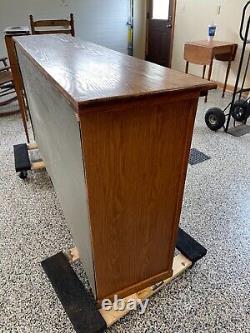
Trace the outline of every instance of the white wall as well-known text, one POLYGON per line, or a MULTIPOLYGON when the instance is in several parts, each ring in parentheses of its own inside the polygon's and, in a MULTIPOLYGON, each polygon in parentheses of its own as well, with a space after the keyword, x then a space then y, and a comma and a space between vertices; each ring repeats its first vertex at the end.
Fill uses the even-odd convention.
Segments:
POLYGON ((146 33, 146 20, 147 4, 146 6, 147 1, 145 0, 134 0, 134 56, 140 58, 144 59, 145 57, 145 53, 146 33))
MULTIPOLYGON (((183 72, 185 64, 183 57, 183 51, 185 42, 206 39, 207 37, 207 29, 208 25, 214 22, 217 26, 217 34, 215 39, 223 41, 235 42, 239 44, 240 47, 237 54, 237 58, 232 67, 232 71, 229 80, 229 84, 234 85, 235 81, 235 76, 237 72, 240 53, 242 43, 239 37, 239 29, 242 11, 243 6, 247 3, 247 0, 177 0, 176 23, 172 64, 172 67, 183 72), (218 6, 221 5, 221 12, 218 16, 218 6)), ((212 79, 220 82, 224 82, 227 63, 216 62, 214 67, 212 79)), ((202 66, 190 65, 190 71, 194 74, 201 75, 202 71, 202 66)))
MULTIPOLYGON (((35 19, 64 18, 68 17, 70 12, 74 13, 76 26, 76 35, 82 39, 89 40, 122 52, 127 53, 128 39, 128 31, 127 24, 129 12, 129 0, 0 0, 0 31, 9 26, 29 25, 29 14, 33 14, 35 19)), ((0 55, 6 54, 4 44, 3 33, 0 36, 0 55)))

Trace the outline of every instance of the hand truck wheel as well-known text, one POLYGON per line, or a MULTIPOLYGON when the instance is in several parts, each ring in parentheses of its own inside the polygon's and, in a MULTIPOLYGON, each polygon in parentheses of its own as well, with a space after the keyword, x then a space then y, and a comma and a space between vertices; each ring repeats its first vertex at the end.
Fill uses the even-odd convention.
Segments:
POLYGON ((210 108, 206 113, 205 117, 205 121, 209 129, 216 131, 223 127, 223 126, 225 122, 225 115, 223 111, 221 109, 217 108, 210 108))
POLYGON ((237 101, 236 101, 233 106, 232 112, 231 114, 234 120, 238 122, 243 122, 247 119, 249 115, 249 111, 248 109, 249 107, 247 101, 243 100, 245 99, 241 99, 237 101))

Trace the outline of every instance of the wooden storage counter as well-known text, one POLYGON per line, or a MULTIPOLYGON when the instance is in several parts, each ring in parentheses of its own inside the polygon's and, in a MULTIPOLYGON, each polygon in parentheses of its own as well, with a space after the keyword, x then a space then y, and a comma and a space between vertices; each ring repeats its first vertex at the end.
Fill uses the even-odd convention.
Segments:
POLYGON ((216 86, 204 80, 121 54, 103 47, 64 35, 16 37, 16 45, 19 62, 29 103, 35 137, 58 196, 95 296, 98 302, 107 297, 112 298, 115 294, 126 296, 164 279, 172 275, 172 265, 182 203, 183 193, 198 97, 216 86))

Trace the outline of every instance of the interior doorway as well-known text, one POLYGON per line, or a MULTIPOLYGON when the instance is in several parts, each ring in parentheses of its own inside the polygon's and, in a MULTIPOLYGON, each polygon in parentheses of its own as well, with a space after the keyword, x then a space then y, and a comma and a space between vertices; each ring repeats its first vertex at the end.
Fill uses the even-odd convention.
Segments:
POLYGON ((146 54, 146 60, 153 62, 166 67, 171 67, 172 54, 173 44, 175 16, 176 4, 176 0, 148 0, 147 17, 147 31, 146 54))

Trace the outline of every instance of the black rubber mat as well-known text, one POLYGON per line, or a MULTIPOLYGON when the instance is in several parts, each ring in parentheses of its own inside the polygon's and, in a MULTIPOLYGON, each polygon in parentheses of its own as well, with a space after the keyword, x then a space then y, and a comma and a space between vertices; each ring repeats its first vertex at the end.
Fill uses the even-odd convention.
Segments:
POLYGON ((195 165, 203 162, 210 159, 211 158, 200 151, 194 148, 192 148, 190 152, 189 163, 191 165, 195 165))
POLYGON ((232 136, 239 137, 240 137, 246 134, 250 133, 250 127, 249 125, 241 124, 243 125, 239 125, 228 130, 228 133, 232 135, 232 136))
POLYGON ((96 307, 91 296, 78 278, 65 255, 61 252, 51 257, 42 262, 42 266, 48 277, 53 287, 77 333, 99 333, 104 332, 107 327, 106 323, 96 307))
POLYGON ((27 171, 31 169, 31 164, 28 152, 28 149, 26 144, 20 144, 18 145, 14 145, 14 150, 15 166, 16 172, 27 171))
POLYGON ((178 235, 177 239, 176 248, 187 258, 194 264, 196 262, 207 254, 207 250, 199 243, 184 231, 180 228, 179 229, 178 235))

